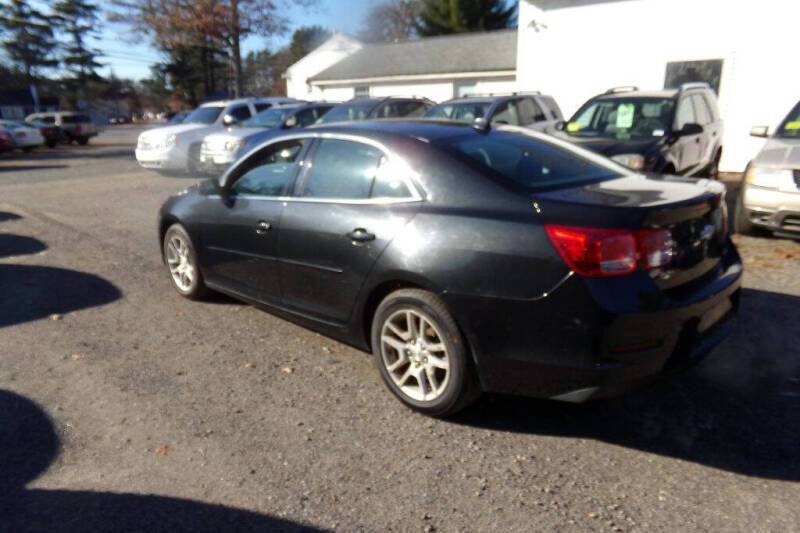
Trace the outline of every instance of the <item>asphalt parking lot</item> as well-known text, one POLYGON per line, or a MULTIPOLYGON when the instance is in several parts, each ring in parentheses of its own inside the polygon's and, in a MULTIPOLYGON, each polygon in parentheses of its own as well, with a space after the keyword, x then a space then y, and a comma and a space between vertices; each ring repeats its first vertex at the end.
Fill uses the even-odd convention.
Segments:
POLYGON ((764 237, 735 237, 747 269, 738 329, 703 363, 682 376, 625 398, 577 406, 513 397, 487 396, 453 421, 430 420, 403 407, 386 391, 368 355, 270 315, 220 296, 207 303, 190 302, 177 296, 160 261, 156 233, 156 211, 165 197, 196 181, 194 177, 166 177, 139 168, 132 155, 137 127, 109 128, 89 145, 0 156, 0 531, 197 531, 310 529, 421 531, 615 531, 660 530, 797 531, 800 518, 800 242, 764 237))

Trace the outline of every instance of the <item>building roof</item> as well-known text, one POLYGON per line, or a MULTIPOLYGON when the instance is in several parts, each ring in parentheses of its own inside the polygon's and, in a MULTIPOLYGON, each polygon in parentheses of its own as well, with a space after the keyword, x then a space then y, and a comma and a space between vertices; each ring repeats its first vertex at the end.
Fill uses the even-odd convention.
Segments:
POLYGON ((490 32, 480 32, 442 36, 392 43, 368 45, 314 76, 308 81, 315 82, 364 79, 386 77, 464 72, 482 72, 516 70, 517 40, 517 29, 490 32))

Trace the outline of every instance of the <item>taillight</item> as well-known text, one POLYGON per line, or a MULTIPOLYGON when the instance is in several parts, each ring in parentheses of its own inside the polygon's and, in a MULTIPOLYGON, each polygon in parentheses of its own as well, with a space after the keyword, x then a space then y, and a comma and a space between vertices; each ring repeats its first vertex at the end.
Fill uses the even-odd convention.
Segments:
POLYGON ((630 274, 641 264, 645 269, 661 268, 670 264, 675 253, 674 244, 669 231, 665 229, 652 229, 635 231, 620 229, 588 228, 547 225, 545 230, 559 253, 571 269, 580 275, 591 277, 606 277, 630 274))

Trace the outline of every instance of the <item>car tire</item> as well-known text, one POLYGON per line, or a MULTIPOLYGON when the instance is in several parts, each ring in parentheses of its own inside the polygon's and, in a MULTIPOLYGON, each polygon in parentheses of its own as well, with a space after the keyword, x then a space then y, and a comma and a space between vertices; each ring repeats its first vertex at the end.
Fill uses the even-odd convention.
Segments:
POLYGON ((715 155, 713 160, 705 170, 702 176, 713 180, 719 180, 719 163, 721 158, 721 154, 718 150, 715 155))
POLYGON ((437 417, 451 416, 473 402, 481 393, 468 347, 454 319, 442 301, 433 293, 418 289, 401 289, 388 295, 377 308, 372 321, 371 334, 372 351, 381 376, 390 391, 404 403, 415 410, 427 415, 437 417))
POLYGON ((79 145, 87 145, 89 141, 89 138, 85 137, 80 137, 82 138, 78 138, 77 141, 79 145))
POLYGON ((57 146, 58 142, 57 140, 48 140, 46 143, 47 147, 53 149, 51 148, 55 148, 57 146))
POLYGON ((23 150, 25 153, 29 153, 33 151, 34 149, 34 147, 24 147, 23 150))
POLYGON ((175 223, 166 230, 162 244, 164 262, 168 269, 173 286, 178 293, 191 300, 202 300, 208 296, 209 291, 204 282, 199 266, 196 250, 187 231, 181 224, 175 223))

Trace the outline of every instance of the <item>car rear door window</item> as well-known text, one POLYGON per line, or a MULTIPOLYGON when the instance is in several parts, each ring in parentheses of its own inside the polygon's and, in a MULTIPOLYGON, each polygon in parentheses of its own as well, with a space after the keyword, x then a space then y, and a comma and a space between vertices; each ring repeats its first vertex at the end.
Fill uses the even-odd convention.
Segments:
POLYGON ((318 119, 328 111, 333 106, 321 106, 319 107, 314 107, 302 110, 296 114, 298 126, 301 127, 305 127, 315 123, 318 119))
POLYGON ((519 101, 519 114, 520 124, 526 125, 546 120, 546 116, 538 104, 532 98, 521 98, 519 101))
POLYGON ((236 194, 243 195, 276 196, 284 196, 295 174, 298 157, 306 141, 302 139, 294 139, 266 147, 262 152, 251 157, 240 175, 233 184, 231 188, 236 194))
POLYGON ((248 105, 241 105, 230 109, 229 114, 233 116, 236 120, 238 122, 245 120, 251 117, 251 113, 248 105))
POLYGON ((694 107, 696 114, 697 123, 703 126, 710 124, 712 121, 710 112, 705 101, 701 95, 696 94, 691 97, 694 103, 694 107))
POLYGON ((516 101, 512 100, 507 101, 499 104, 491 119, 491 124, 499 124, 520 125, 519 114, 516 101))
POLYGON ((383 154, 380 150, 370 145, 358 142, 336 139, 321 139, 306 177, 302 195, 309 198, 361 200, 370 198, 371 189, 383 154))
POLYGON ((267 109, 268 109, 273 106, 272 105, 271 103, 256 103, 254 106, 256 110, 256 113, 258 113, 267 109))

